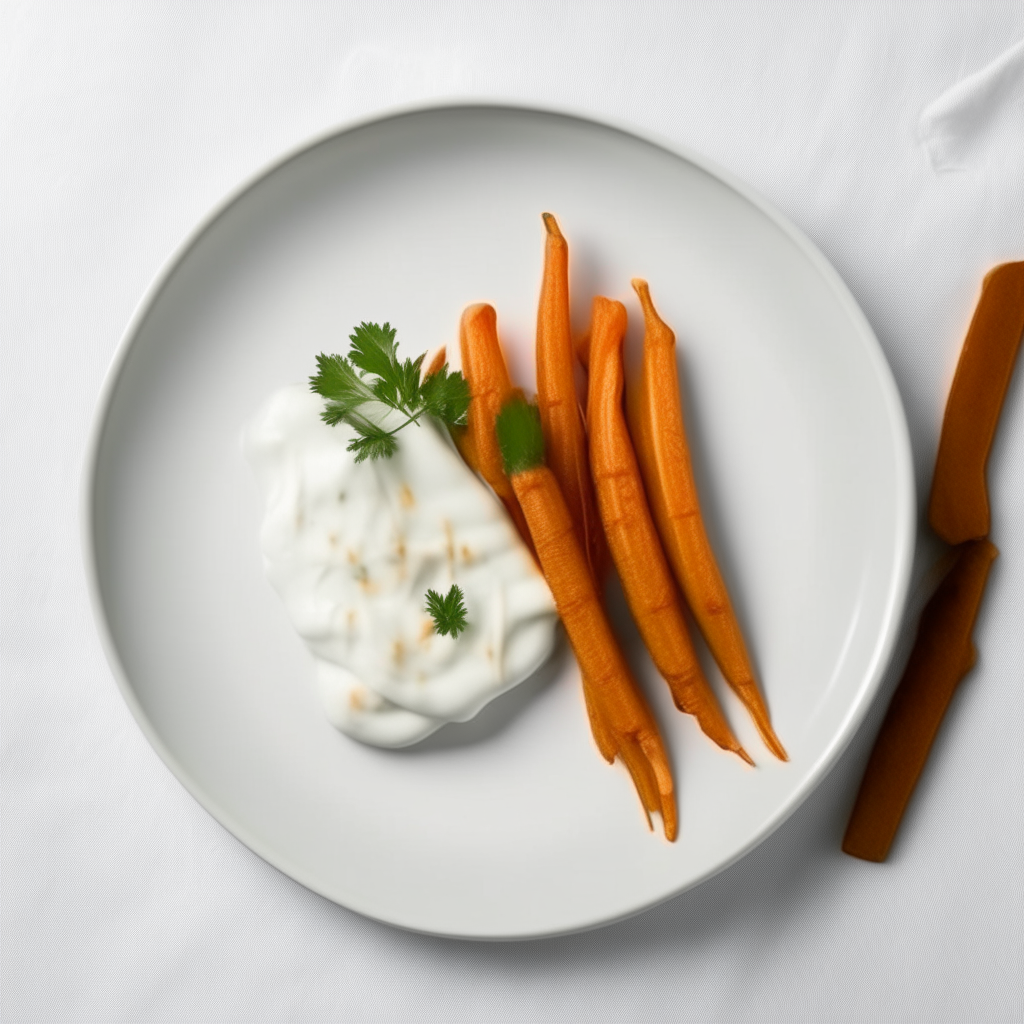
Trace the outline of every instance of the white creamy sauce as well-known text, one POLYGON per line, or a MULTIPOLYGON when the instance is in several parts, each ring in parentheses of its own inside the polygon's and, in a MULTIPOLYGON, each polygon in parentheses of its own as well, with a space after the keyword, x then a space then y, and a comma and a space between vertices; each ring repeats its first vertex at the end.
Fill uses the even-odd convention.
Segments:
MULTIPOLYGON (((274 393, 245 429, 243 447, 266 498, 261 543, 267 576, 281 597, 293 625, 316 659, 316 681, 328 719, 339 729, 362 742, 389 747, 405 746, 424 738, 446 722, 470 719, 489 701, 535 672, 552 651, 557 617, 548 586, 497 499, 467 467, 433 422, 406 426, 397 436, 398 452, 389 459, 356 463, 346 448, 354 433, 346 423, 328 427, 320 418, 323 400, 298 383, 274 393), (464 592, 469 626, 457 639, 437 634, 424 605, 428 587, 444 595, 455 582, 464 592)), ((381 410, 379 422, 389 425, 390 410, 381 410)))

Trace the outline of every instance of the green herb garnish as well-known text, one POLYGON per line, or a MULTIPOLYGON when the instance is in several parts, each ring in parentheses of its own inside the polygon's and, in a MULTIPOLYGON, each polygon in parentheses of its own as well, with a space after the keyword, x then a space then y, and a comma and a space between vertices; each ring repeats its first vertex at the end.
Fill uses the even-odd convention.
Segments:
POLYGON ((436 630, 441 636, 451 634, 454 639, 467 628, 467 611, 464 601, 464 595, 460 587, 453 584, 447 594, 443 597, 433 589, 426 591, 426 610, 433 618, 436 630))
POLYGON ((545 460, 545 450, 543 433, 538 407, 520 398, 512 398, 507 401, 496 418, 495 430, 506 474, 512 476, 544 464, 545 460))
POLYGON ((349 443, 348 450, 356 454, 355 462, 391 457, 397 449, 396 433, 425 414, 433 416, 449 426, 464 426, 470 398, 468 385, 460 372, 449 372, 447 365, 421 381, 422 355, 413 360, 398 361, 394 329, 387 323, 381 325, 364 322, 354 329, 348 357, 321 354, 317 356, 318 373, 310 379, 310 389, 327 400, 321 417, 331 426, 345 420, 359 435, 349 443), (389 431, 358 411, 366 402, 378 402, 407 416, 405 421, 389 431))

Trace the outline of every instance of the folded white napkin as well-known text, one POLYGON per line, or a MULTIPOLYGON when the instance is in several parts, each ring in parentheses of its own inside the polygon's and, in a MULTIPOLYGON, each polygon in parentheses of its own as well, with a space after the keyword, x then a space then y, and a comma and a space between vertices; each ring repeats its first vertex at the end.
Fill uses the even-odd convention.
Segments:
POLYGON ((935 172, 966 170, 973 166, 984 166, 1010 159, 1024 175, 1024 38, 985 67, 963 79, 943 93, 922 111, 918 125, 918 134, 935 172))

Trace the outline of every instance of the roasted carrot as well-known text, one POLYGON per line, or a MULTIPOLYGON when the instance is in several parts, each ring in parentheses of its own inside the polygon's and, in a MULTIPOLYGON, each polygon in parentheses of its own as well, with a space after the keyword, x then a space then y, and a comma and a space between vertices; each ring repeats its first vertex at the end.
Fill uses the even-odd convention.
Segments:
POLYGON ((460 344, 462 371, 471 391, 466 430, 453 432, 453 438, 466 463, 481 476, 501 500, 526 543, 532 548, 529 530, 504 469, 494 430, 495 419, 502 406, 514 392, 497 331, 495 309, 486 303, 469 306, 463 313, 460 325, 460 344))
POLYGON ((984 277, 981 294, 964 342, 946 404, 927 513, 933 530, 951 545, 988 535, 990 527, 990 513, 986 477, 986 466, 1024 330, 1024 260, 995 267, 984 277))
POLYGON ((947 401, 933 476, 928 515, 931 528, 944 540, 957 546, 943 557, 953 563, 921 615, 914 647, 878 733, 841 846, 846 853, 871 861, 885 860, 956 686, 978 658, 971 636, 991 565, 999 551, 986 537, 990 528, 990 507, 985 468, 1024 331, 1024 261, 995 266, 987 275, 961 351, 947 401))
POLYGON ((968 541, 954 549, 954 563, 921 614, 915 643, 872 750, 842 844, 844 853, 878 863, 885 860, 956 688, 978 657, 971 637, 992 563, 999 551, 988 539, 968 541))
POLYGON ((703 732, 721 747, 734 752, 750 764, 754 764, 734 736, 703 673, 692 644, 684 616, 681 597, 664 552, 646 498, 640 472, 623 413, 624 374, 622 348, 628 321, 624 304, 598 296, 593 300, 589 352, 589 383, 587 416, 590 464, 605 536, 632 615, 655 664, 667 683, 678 709, 694 716, 703 732))
POLYGON ((549 465, 564 496, 595 580, 603 581, 607 566, 607 549, 600 525, 588 461, 586 432, 576 390, 574 370, 575 356, 571 332, 568 281, 568 246, 553 214, 543 213, 546 232, 544 266, 538 312, 536 344, 537 397, 549 465))
MULTIPOLYGON (((607 550, 599 521, 587 457, 586 433, 576 389, 574 365, 577 354, 572 343, 568 283, 568 246, 553 214, 543 213, 546 235, 543 278, 539 303, 536 351, 538 398, 549 463, 569 508, 576 531, 600 591, 607 568, 607 550)), ((583 676, 584 694, 595 741, 606 761, 614 761, 615 749, 610 746, 591 695, 591 688, 583 676)))
POLYGON ((422 372, 422 378, 425 379, 439 372, 446 365, 446 346, 442 344, 435 352, 429 363, 425 366, 422 372))
POLYGON ((581 682, 587 714, 592 736, 600 754, 607 763, 613 763, 618 753, 618 748, 614 735, 605 723, 593 692, 593 688, 581 672, 581 682))
MULTIPOLYGON (((575 354, 571 334, 568 283, 568 247, 553 215, 546 212, 543 216, 546 232, 544 268, 538 314, 536 361, 537 365, 538 398, 550 465, 568 505, 576 531, 600 591, 607 568, 607 550, 599 521, 587 457, 586 433, 575 384, 575 354)), ((583 686, 594 739, 606 761, 614 761, 615 749, 610 746, 591 695, 591 689, 584 675, 583 686)))
POLYGON ((574 352, 577 359, 585 371, 589 371, 590 335, 589 331, 578 337, 574 343, 574 352))
POLYGON ((595 582, 566 503, 552 471, 544 464, 544 440, 537 408, 515 398, 506 404, 497 418, 496 429, 505 468, 530 529, 536 551, 581 670, 592 689, 594 701, 637 790, 646 811, 660 811, 665 837, 674 841, 678 828, 673 779, 665 748, 653 715, 630 671, 607 618, 595 582))
MULTIPOLYGON (((449 433, 468 466, 476 473, 481 473, 476 463, 470 436, 466 426, 449 426, 449 433)), ((442 345, 435 352, 428 363, 424 364, 420 377, 424 380, 437 373, 447 364, 447 345, 442 345)))
MULTIPOLYGON (((521 509, 505 473, 494 430, 494 421, 501 406, 510 396, 523 394, 512 385, 496 328, 496 314, 492 306, 479 304, 467 308, 463 314, 460 327, 460 343, 463 371, 469 385, 471 397, 466 427, 452 430, 452 437, 466 464, 482 476, 502 501, 528 547, 533 551, 533 543, 521 509)), ((595 743, 604 759, 610 763, 615 759, 617 748, 602 720, 590 687, 584 677, 583 688, 587 713, 595 743)), ((437 361, 437 357, 431 363, 431 373, 437 361)))
POLYGON ((640 379, 627 395, 630 430, 652 512, 672 569, 695 619, 725 679, 747 709, 765 745, 778 759, 789 760, 771 725, 768 711, 759 689, 741 631, 702 520, 684 426, 675 349, 675 335, 656 313, 646 281, 635 279, 631 282, 640 300, 646 323, 640 379))

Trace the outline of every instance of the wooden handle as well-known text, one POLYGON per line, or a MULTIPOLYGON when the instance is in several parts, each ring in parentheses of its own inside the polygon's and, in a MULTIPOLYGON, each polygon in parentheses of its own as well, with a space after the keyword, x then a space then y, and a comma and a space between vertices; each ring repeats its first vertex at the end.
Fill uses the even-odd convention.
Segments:
POLYGON ((848 854, 862 859, 879 862, 886 857, 957 684, 973 666, 977 656, 971 637, 990 567, 999 550, 985 538, 963 544, 956 551, 953 565, 922 613, 915 644, 872 751, 841 848, 848 854))
POLYGON ((985 473, 986 464, 1024 328, 1024 261, 998 265, 984 279, 981 295, 965 340, 945 408, 929 506, 929 525, 942 538, 952 545, 987 535, 991 525, 985 473))

